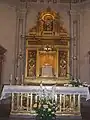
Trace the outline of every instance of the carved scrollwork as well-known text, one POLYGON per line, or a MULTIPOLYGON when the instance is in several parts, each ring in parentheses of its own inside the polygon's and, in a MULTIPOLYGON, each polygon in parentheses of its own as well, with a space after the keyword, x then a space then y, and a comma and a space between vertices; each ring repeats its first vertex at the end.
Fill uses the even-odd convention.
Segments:
POLYGON ((32 50, 28 50, 28 54, 27 67, 28 65, 27 70, 27 76, 30 77, 36 76, 36 51, 32 50))
POLYGON ((66 51, 59 51, 59 77, 65 77, 67 74, 67 64, 68 52, 66 51))
POLYGON ((60 37, 63 36, 64 33, 65 38, 68 37, 68 34, 66 30, 63 25, 61 18, 59 15, 59 13, 56 13, 54 10, 53 12, 49 6, 45 11, 42 11, 38 13, 36 25, 32 28, 29 30, 29 35, 42 35, 40 36, 47 35, 45 36, 50 35, 51 35, 51 33, 51 32, 55 34, 52 34, 52 35, 56 36, 54 35, 59 35, 60 37), (43 34, 44 33, 46 34, 43 34))

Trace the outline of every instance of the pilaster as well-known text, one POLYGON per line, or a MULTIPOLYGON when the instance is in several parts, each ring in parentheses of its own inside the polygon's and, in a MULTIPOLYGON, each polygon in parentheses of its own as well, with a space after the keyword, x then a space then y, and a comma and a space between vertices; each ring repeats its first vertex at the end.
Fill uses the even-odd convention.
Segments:
POLYGON ((58 54, 58 49, 57 47, 57 51, 56 62, 56 67, 57 65, 56 70, 56 77, 58 77, 58 57, 59 59, 58 54))
POLYGON ((14 70, 15 84, 22 84, 21 82, 23 81, 22 78, 25 78, 21 76, 25 76, 25 72, 26 58, 26 37, 25 39, 26 33, 26 29, 27 15, 27 3, 25 2, 20 2, 20 6, 16 8, 16 38, 15 42, 16 40, 15 47, 15 63, 14 70))

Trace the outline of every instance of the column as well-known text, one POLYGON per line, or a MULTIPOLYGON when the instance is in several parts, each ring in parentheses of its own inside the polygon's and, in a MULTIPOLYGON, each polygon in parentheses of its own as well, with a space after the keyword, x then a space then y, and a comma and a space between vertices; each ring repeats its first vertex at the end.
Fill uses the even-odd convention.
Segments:
POLYGON ((36 66, 36 76, 39 77, 40 72, 40 68, 39 65, 40 67, 39 62, 39 51, 37 47, 37 59, 36 63, 37 61, 36 66))
POLYGON ((15 82, 13 83, 18 84, 23 84, 21 83, 22 81, 22 75, 25 76, 25 69, 26 59, 25 61, 26 57, 26 37, 25 39, 26 35, 26 28, 27 14, 27 2, 20 1, 22 2, 18 3, 19 5, 16 9, 16 37, 15 42, 16 40, 15 47, 15 59, 14 74, 15 82))
POLYGON ((20 18, 20 11, 17 7, 16 9, 16 30, 15 43, 15 52, 14 50, 15 54, 15 58, 14 71, 14 79, 15 79, 14 84, 17 84, 17 79, 15 78, 19 77, 21 76, 19 76, 20 72, 19 74, 20 60, 20 55, 19 57, 20 48, 20 21, 21 23, 20 18))
POLYGON ((80 18, 78 17, 80 17, 76 12, 75 19, 73 21, 73 57, 72 55, 73 59, 72 57, 73 61, 73 76, 77 79, 81 78, 80 77, 80 65, 79 67, 80 63, 79 65, 80 55, 80 29, 79 31, 80 27, 79 29, 80 25, 80 18))
POLYGON ((68 16, 69 14, 69 32, 70 36, 69 47, 69 67, 70 79, 72 78, 72 63, 73 65, 72 56, 72 47, 73 49, 72 44, 72 12, 71 8, 72 10, 71 5, 71 0, 70 3, 70 8, 68 16))
POLYGON ((78 68, 79 70, 78 64, 79 66, 77 58, 78 60, 79 58, 79 31, 80 33, 79 28, 79 16, 77 16, 77 12, 73 10, 71 10, 71 6, 70 5, 69 17, 69 21, 70 35, 70 40, 69 44, 70 48, 69 46, 69 52, 70 58, 69 62, 70 70, 69 68, 70 73, 69 71, 71 78, 73 77, 78 78, 79 74, 78 76, 79 73, 79 71, 78 68))
POLYGON ((88 51, 88 69, 89 67, 88 72, 89 70, 88 74, 89 72, 89 78, 88 76, 89 79, 88 80, 90 84, 90 51, 88 51))
MULTIPOLYGON (((21 44, 22 48, 21 46, 22 53, 22 57, 21 66, 21 77, 23 75, 25 79, 25 74, 26 60, 26 29, 27 25, 26 27, 27 23, 27 10, 28 10, 27 6, 27 2, 21 2, 21 9, 23 22, 22 25, 22 31, 21 38, 21 42, 22 46, 21 44)), ((21 82, 21 81, 20 80, 20 82, 21 82)))
POLYGON ((57 47, 57 51, 56 60, 56 77, 58 77, 58 49, 57 47))

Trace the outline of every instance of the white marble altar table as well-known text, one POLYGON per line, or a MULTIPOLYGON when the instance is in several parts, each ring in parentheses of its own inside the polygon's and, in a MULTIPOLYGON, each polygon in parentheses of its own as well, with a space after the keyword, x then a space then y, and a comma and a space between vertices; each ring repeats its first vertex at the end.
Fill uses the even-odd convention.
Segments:
POLYGON ((37 94, 44 89, 49 90, 47 91, 52 92, 53 88, 55 93, 56 94, 64 94, 65 95, 70 94, 68 95, 75 94, 86 95, 86 98, 87 100, 90 99, 90 95, 89 92, 88 87, 66 87, 52 86, 27 86, 13 85, 4 85, 2 92, 1 97, 0 99, 4 99, 8 97, 10 95, 12 94, 10 93, 33 93, 37 94))

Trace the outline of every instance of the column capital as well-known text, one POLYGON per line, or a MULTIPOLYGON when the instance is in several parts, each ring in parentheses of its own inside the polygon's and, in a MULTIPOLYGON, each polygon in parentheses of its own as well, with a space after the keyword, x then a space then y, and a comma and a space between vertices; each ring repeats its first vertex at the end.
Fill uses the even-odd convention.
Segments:
POLYGON ((27 2, 20 2, 18 6, 16 6, 16 13, 17 17, 23 19, 27 13, 28 11, 28 7, 27 2))
POLYGON ((76 15, 77 13, 77 11, 75 10, 71 10, 69 11, 71 15, 76 15))
POLYGON ((77 11, 75 10, 70 10, 67 12, 69 13, 67 14, 72 16, 77 14, 77 11))

